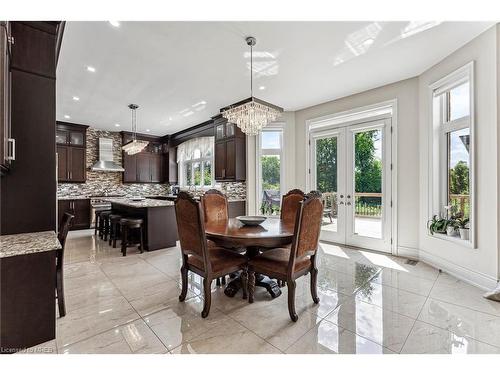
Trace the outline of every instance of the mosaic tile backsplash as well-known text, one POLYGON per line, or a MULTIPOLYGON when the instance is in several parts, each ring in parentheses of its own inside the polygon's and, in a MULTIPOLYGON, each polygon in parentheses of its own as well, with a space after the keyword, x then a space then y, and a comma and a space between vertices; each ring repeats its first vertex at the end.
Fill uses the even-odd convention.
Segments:
MULTIPOLYGON (((100 130, 92 128, 87 128, 87 152, 86 150, 87 177, 86 183, 59 183, 57 193, 59 198, 66 197, 76 197, 96 195, 101 195, 106 191, 108 194, 132 196, 144 196, 165 195, 170 192, 170 188, 169 184, 152 184, 148 183, 140 184, 122 184, 122 172, 99 172, 91 171, 90 168, 98 159, 98 139, 102 137, 113 139, 113 159, 116 164, 122 165, 121 136, 119 132, 113 132, 100 130)), ((226 193, 229 199, 246 199, 246 185, 243 181, 236 183, 219 183, 215 187, 226 193)), ((198 190, 195 195, 201 195, 202 191, 198 190)))

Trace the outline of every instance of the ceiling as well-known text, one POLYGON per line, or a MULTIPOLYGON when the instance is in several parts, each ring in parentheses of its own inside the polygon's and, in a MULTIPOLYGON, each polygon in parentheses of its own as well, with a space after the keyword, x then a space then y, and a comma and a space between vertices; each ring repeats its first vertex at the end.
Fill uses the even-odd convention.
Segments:
POLYGON ((98 22, 67 22, 57 69, 57 120, 84 124, 107 130, 131 130, 130 102, 138 104, 138 132, 159 135, 170 134, 205 121, 218 113, 221 108, 250 96, 250 80, 249 50, 243 39, 250 34, 258 39, 254 50, 254 96, 292 111, 418 75, 493 25, 491 22, 381 22, 121 22, 117 28, 108 21, 98 22), (88 71, 87 66, 93 67, 95 72, 88 71))

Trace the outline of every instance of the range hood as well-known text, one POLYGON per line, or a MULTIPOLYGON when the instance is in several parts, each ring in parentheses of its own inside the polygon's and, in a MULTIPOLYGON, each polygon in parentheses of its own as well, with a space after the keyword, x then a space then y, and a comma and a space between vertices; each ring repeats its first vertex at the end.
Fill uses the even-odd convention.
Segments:
POLYGON ((117 164, 113 160, 113 140, 110 138, 99 138, 99 159, 91 168, 92 171, 111 172, 123 172, 124 168, 117 164))

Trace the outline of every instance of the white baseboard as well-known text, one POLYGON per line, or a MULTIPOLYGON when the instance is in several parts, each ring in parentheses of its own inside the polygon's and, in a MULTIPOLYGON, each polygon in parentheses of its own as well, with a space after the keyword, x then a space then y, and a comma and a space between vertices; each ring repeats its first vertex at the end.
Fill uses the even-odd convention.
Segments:
POLYGON ((399 256, 412 259, 419 259, 419 250, 416 248, 402 246, 398 246, 397 249, 397 256, 399 256))
POLYGON ((424 262, 434 267, 444 271, 457 278, 484 290, 491 290, 495 288, 498 281, 494 278, 488 275, 468 269, 430 253, 423 250, 419 250, 419 259, 424 262))

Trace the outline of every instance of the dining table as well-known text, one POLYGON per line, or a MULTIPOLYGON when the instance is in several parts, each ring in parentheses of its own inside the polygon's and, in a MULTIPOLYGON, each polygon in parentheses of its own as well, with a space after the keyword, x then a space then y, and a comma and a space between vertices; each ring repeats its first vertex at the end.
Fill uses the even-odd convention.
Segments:
MULTIPOLYGON (((250 259, 267 250, 286 246, 292 243, 294 232, 294 223, 277 218, 268 218, 259 225, 245 225, 236 218, 232 218, 225 220, 208 222, 205 226, 206 237, 218 246, 222 247, 243 253, 250 259)), ((275 298, 281 295, 281 290, 277 282, 264 275, 256 274, 256 286, 265 287, 272 297, 275 298)), ((240 273, 233 276, 225 288, 224 293, 228 296, 233 297, 242 286, 240 273)))

